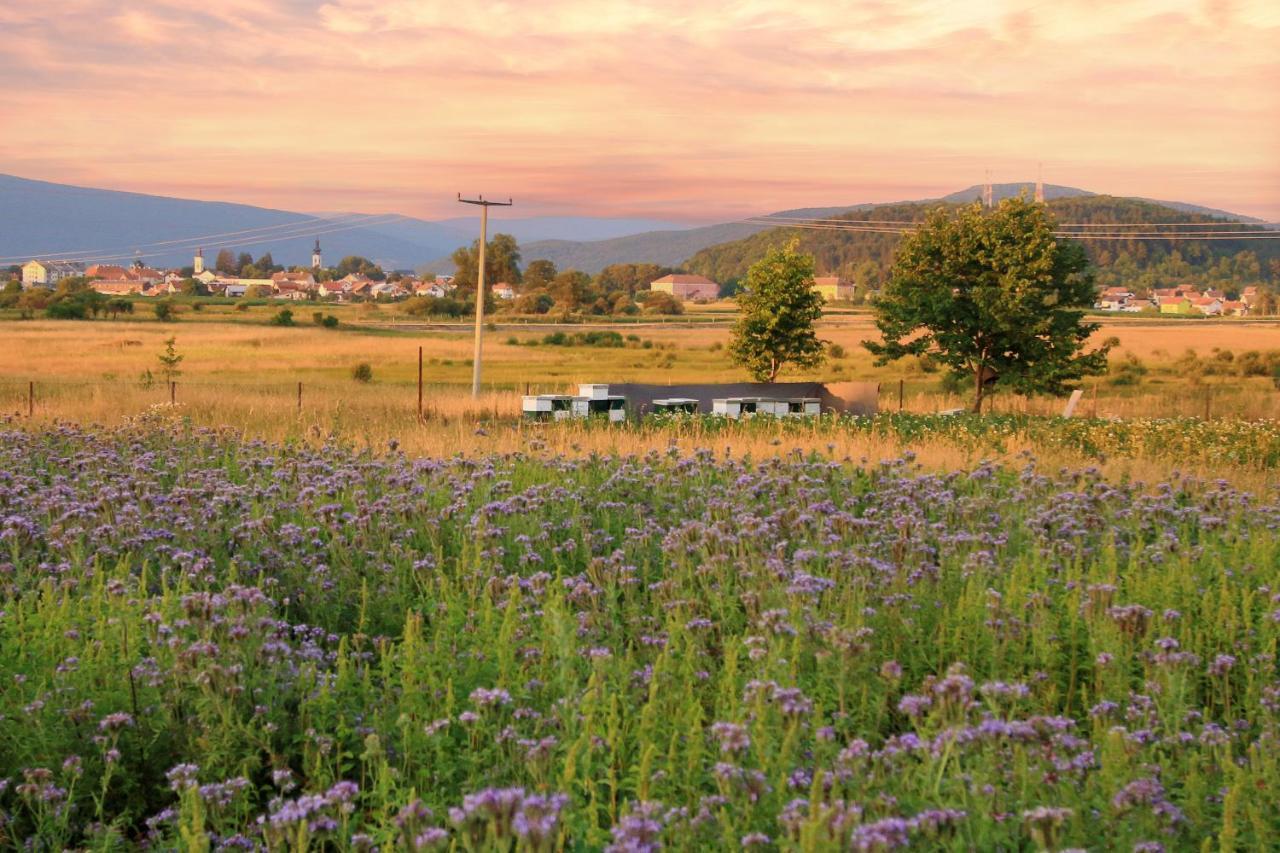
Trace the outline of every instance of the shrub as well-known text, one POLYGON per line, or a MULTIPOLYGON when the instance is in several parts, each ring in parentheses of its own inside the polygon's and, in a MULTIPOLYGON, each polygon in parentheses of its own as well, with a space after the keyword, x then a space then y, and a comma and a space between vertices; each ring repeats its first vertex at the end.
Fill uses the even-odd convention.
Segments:
POLYGON ((372 381, 373 377, 373 372, 370 364, 366 363, 359 363, 352 368, 351 375, 353 380, 364 383, 368 383, 372 381))
POLYGON ((326 315, 321 322, 323 327, 331 329, 339 327, 339 321, 337 317, 332 315, 326 315))
POLYGON ((831 359, 840 359, 846 357, 846 351, 844 347, 837 343, 828 343, 828 353, 831 359))
POLYGON ((1236 366, 1240 376, 1244 377, 1257 376, 1267 376, 1271 373, 1263 356, 1259 351, 1252 350, 1242 353, 1236 360, 1236 366))
POLYGON ((153 306, 153 310, 156 317, 159 321, 165 322, 174 319, 174 308, 172 303, 166 300, 158 302, 153 306))
POLYGON ((1141 360, 1131 353, 1122 361, 1109 365, 1107 381, 1112 386, 1129 386, 1138 384, 1141 378, 1147 374, 1148 370, 1141 360))
POLYGON ((295 325, 292 310, 287 309, 282 309, 273 316, 271 320, 271 325, 278 326, 290 327, 295 325))

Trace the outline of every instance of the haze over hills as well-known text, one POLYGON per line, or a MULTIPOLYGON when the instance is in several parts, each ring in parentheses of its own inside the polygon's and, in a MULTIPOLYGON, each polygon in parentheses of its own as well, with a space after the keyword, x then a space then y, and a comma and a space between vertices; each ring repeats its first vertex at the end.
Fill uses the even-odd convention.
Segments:
MULTIPOLYGON (((248 251, 256 256, 269 251, 278 263, 307 264, 317 233, 329 262, 347 255, 363 255, 390 269, 418 268, 430 272, 450 272, 452 251, 477 239, 477 217, 459 217, 436 222, 391 215, 358 221, 359 214, 310 214, 223 202, 210 202, 64 185, 0 174, 0 267, 36 257, 66 257, 95 261, 130 260, 139 248, 142 260, 155 265, 185 265, 199 244, 210 258, 220 248, 248 251)), ((490 233, 512 233, 521 243, 524 262, 544 257, 562 268, 594 273, 614 263, 653 263, 676 267, 709 247, 747 238, 771 226, 756 219, 693 227, 653 219, 554 216, 509 218, 499 216, 490 218, 490 233)), ((792 209, 767 215, 778 219, 827 217, 887 207, 883 204, 860 204, 792 209)), ((1179 202, 1157 202, 1167 208, 1192 213, 1249 220, 1226 212, 1179 202)), ((959 202, 981 198, 982 186, 975 186, 939 198, 901 203, 959 202)), ((1078 188, 1045 185, 1048 200, 1096 195, 1078 188)), ((992 185, 997 200, 1031 190, 1032 183, 1022 182, 992 185)))
MULTIPOLYGON (((577 269, 594 274, 610 264, 621 263, 656 263, 667 266, 681 265, 700 251, 719 244, 743 239, 766 229, 769 225, 743 221, 693 228, 678 232, 656 231, 597 241, 542 241, 522 244, 522 256, 525 261, 542 258, 554 261, 560 269, 577 269)), ((885 203, 862 203, 837 206, 800 208, 768 214, 766 218, 822 218, 902 204, 957 203, 982 199, 983 186, 977 185, 937 198, 885 203)), ((1178 202, 1155 201, 1177 211, 1252 221, 1257 220, 1210 208, 1178 202)), ((1034 191, 1034 181, 993 184, 993 195, 996 201, 1034 191)), ((1072 187, 1046 184, 1044 188, 1046 200, 1094 196, 1094 192, 1072 187)), ((452 269, 452 263, 444 258, 424 267, 431 272, 446 272, 452 269)))
MULTIPOLYGON (((348 254, 365 256, 390 269, 409 268, 445 255, 477 238, 479 218, 463 217, 437 222, 405 217, 372 219, 359 227, 349 227, 357 213, 310 214, 232 203, 202 201, 59 184, 0 174, 0 267, 32 258, 70 256, 92 260, 129 260, 137 249, 145 262, 160 265, 187 265, 198 243, 210 258, 221 247, 247 251, 256 256, 269 251, 278 263, 308 264, 317 231, 327 260, 334 261, 348 254)), ((559 238, 595 240, 643 231, 679 228, 677 224, 660 220, 577 217, 528 217, 490 222, 525 241, 559 238)))

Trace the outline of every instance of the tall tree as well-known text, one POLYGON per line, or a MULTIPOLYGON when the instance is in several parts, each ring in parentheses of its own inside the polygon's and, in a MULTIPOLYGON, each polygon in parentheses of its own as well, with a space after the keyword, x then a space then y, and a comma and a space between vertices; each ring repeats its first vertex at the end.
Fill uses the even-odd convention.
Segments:
POLYGON ((384 280, 385 275, 381 267, 370 260, 361 256, 346 256, 340 260, 335 269, 335 273, 338 279, 350 274, 361 274, 373 280, 384 280))
POLYGON ((823 298, 813 287, 814 257, 799 252, 794 240, 784 248, 771 248, 763 258, 748 269, 743 289, 738 295, 740 316, 734 328, 729 353, 734 362, 745 367, 756 381, 774 382, 783 366, 812 367, 819 365, 824 357, 823 343, 817 338, 815 324, 822 314, 823 298))
POLYGON ((218 252, 215 263, 215 270, 220 273, 227 275, 234 275, 238 272, 235 256, 231 250, 223 248, 218 252))
POLYGON ((539 259, 531 262, 523 273, 523 283, 526 290, 547 289, 558 273, 555 263, 549 260, 539 259))
POLYGON ((576 270, 567 270, 557 275, 550 286, 549 291, 558 308, 573 310, 590 301, 593 295, 591 291, 591 277, 586 273, 576 270))
MULTIPOLYGON (((512 235, 499 233, 486 244, 486 282, 489 286, 502 281, 516 286, 521 283, 522 277, 520 267, 521 254, 517 241, 512 235)), ((477 239, 468 247, 461 247, 454 251, 451 258, 455 266, 454 284, 463 291, 474 291, 478 274, 479 240, 477 239)))
POLYGON ((903 239, 888 282, 874 307, 882 341, 863 341, 881 365, 904 356, 930 353, 958 378, 967 378, 974 389, 973 412, 980 412, 987 385, 995 383, 1025 394, 1059 394, 1083 377, 1104 372, 1109 343, 1086 353, 1084 345, 1099 325, 1082 321, 1097 293, 1084 249, 1076 241, 1059 241, 1054 237, 1055 221, 1044 205, 1016 198, 1004 200, 994 212, 985 213, 980 205, 967 206, 954 213, 940 207, 932 212, 921 229, 903 239))
POLYGON ((247 252, 239 252, 236 263, 237 269, 241 275, 245 275, 244 271, 245 269, 253 266, 253 259, 251 254, 247 252))

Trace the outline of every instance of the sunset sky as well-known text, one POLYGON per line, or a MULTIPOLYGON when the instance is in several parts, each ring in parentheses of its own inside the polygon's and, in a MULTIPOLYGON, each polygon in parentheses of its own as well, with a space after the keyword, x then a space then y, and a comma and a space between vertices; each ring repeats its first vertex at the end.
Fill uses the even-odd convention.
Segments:
POLYGON ((792 207, 927 197, 981 182, 987 168, 995 181, 1033 180, 1041 160, 1046 181, 1110 193, 1189 201, 1280 221, 1280 4, 1276 0, 1023 2, 747 0, 743 2, 560 0, 499 3, 410 0, 4 0, 0 5, 0 171, 45 180, 304 210, 393 211, 432 219, 459 215, 455 191, 515 197, 520 214, 649 216, 700 223, 792 207))

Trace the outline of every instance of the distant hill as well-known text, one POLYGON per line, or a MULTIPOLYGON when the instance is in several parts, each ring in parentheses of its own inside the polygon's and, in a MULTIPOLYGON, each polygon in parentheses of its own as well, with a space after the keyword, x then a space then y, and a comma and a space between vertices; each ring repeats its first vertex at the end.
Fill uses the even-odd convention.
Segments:
MULTIPOLYGON (((1259 281, 1267 275, 1271 259, 1280 257, 1280 241, 1238 240, 1194 241, 1083 239, 1083 245, 1099 269, 1100 282, 1124 279, 1137 283, 1146 274, 1154 285, 1158 277, 1178 283, 1199 278, 1204 281, 1242 284, 1259 281)), ((884 281, 901 238, 898 234, 804 229, 778 227, 698 251, 682 265, 691 272, 704 275, 722 283, 734 283, 770 248, 798 238, 800 250, 814 255, 819 274, 840 275, 873 287, 884 281)), ((1077 191, 1048 198, 1048 205, 1061 222, 1107 224, 1157 222, 1213 222, 1225 217, 1238 218, 1216 210, 1213 216, 1138 199, 1120 198, 1077 191)), ((938 201, 879 205, 844 217, 868 220, 921 221, 938 201)), ((947 196, 951 203, 969 202, 972 188, 947 196)))
MULTIPOLYGON (((0 267, 37 257, 63 256, 93 250, 75 257, 90 260, 129 259, 137 248, 146 262, 159 265, 188 265, 198 244, 210 258, 221 248, 247 251, 256 256, 269 251, 279 264, 308 264, 315 236, 276 237, 301 231, 329 231, 318 235, 327 261, 335 262, 345 255, 363 255, 390 269, 408 269, 448 254, 478 237, 479 218, 460 217, 439 222, 403 217, 390 222, 340 230, 339 213, 310 214, 231 203, 202 201, 65 185, 0 174, 0 267), (290 225, 265 232, 254 229, 290 225), (228 235, 192 241, 204 235, 228 235)), ((657 229, 678 233, 679 225, 661 220, 581 217, 530 217, 509 219, 498 215, 490 219, 491 232, 506 231, 525 241, 559 238, 595 240, 657 229)))
MULTIPOLYGON (((177 265, 190 263, 194 247, 188 238, 294 224, 300 228, 279 228, 265 235, 295 233, 300 229, 321 230, 326 224, 326 219, 299 213, 231 203, 198 201, 65 185, 0 175, 0 256, 6 266, 15 258, 54 256, 85 250, 96 250, 87 258, 95 260, 117 255, 130 256, 135 248, 143 247, 142 259, 151 264, 177 265), (179 241, 171 245, 154 246, 163 241, 179 241)), ((358 228, 318 235, 328 260, 352 254, 367 256, 390 268, 407 267, 455 248, 461 238, 451 229, 415 219, 382 229, 358 228)), ((249 242, 259 233, 201 240, 207 257, 223 247, 252 252, 256 256, 269 250, 277 262, 288 264, 308 263, 315 237, 305 236, 249 242)))
MULTIPOLYGON (((603 240, 554 240, 522 242, 522 256, 525 262, 535 259, 550 259, 561 269, 576 269, 593 274, 609 265, 619 263, 654 263, 666 266, 677 266, 709 247, 746 238, 767 230, 769 226, 753 222, 736 222, 675 231, 660 230, 603 240)), ((983 186, 976 185, 939 198, 888 203, 857 203, 845 205, 801 208, 776 212, 762 218, 824 218, 900 207, 905 204, 963 203, 982 199, 983 186)), ((1034 194, 1034 181, 992 184, 994 200, 998 201, 1025 193, 1034 194)), ((1074 187, 1045 184, 1045 200, 1091 197, 1095 193, 1074 187)), ((1247 219, 1224 211, 1176 202, 1156 202, 1178 211, 1237 219, 1247 219)), ((423 266, 424 271, 439 273, 452 271, 452 263, 445 257, 423 266)))

